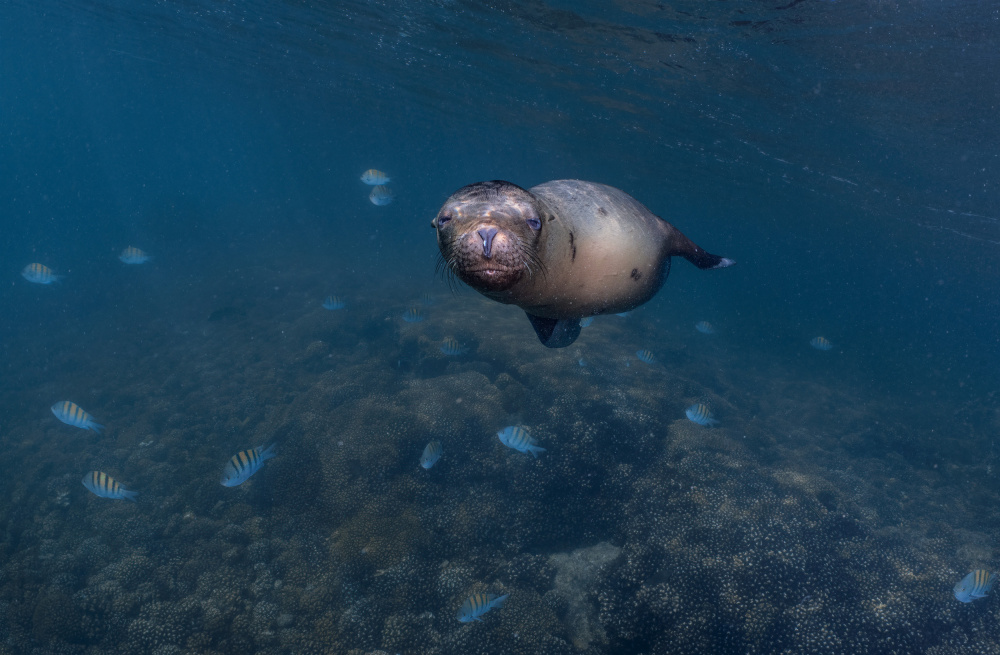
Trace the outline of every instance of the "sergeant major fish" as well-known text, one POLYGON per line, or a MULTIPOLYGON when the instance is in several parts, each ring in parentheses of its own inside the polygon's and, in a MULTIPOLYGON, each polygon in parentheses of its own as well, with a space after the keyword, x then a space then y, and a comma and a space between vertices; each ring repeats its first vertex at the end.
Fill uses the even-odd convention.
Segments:
POLYGON ((389 176, 385 173, 379 170, 373 168, 365 171, 360 178, 362 182, 370 186, 383 185, 387 184, 391 181, 389 176))
POLYGON ((712 413, 706 405, 701 403, 697 403, 689 407, 685 410, 685 414, 688 419, 702 426, 709 427, 716 425, 720 422, 714 418, 712 413))
POLYGON ((27 281, 38 284, 49 285, 62 279, 63 276, 55 275, 49 267, 39 263, 31 263, 24 268, 21 274, 27 281))
POLYGON ((136 502, 135 497, 138 493, 127 489, 110 476, 105 473, 97 471, 91 471, 84 476, 82 483, 86 488, 99 497, 114 499, 126 499, 136 502))
POLYGON ((384 206, 390 204, 394 199, 394 194, 387 186, 379 185, 374 187, 369 196, 370 202, 377 206, 384 206))
POLYGON ((650 365, 655 363, 655 357, 652 352, 646 349, 642 349, 636 352, 636 357, 642 362, 650 365))
POLYGON ((704 334, 710 335, 715 333, 716 331, 715 327, 707 321, 701 321, 695 324, 695 329, 704 334))
POLYGON ((425 318, 424 312, 418 307, 414 306, 409 308, 403 313, 402 318, 403 321, 409 323, 415 323, 422 322, 425 318))
POLYGON ((958 600, 964 603, 968 603, 980 598, 987 596, 996 582, 996 575, 984 569, 981 569, 971 572, 956 584, 953 589, 953 593, 958 600))
POLYGON ((263 446, 239 452, 231 458, 224 469, 221 484, 228 487, 239 486, 260 469, 265 461, 275 456, 275 444, 271 444, 265 450, 263 446))
POLYGON ((322 307, 328 310, 334 311, 342 309, 347 305, 341 297, 332 295, 327 297, 322 304, 322 307))
POLYGON ((458 611, 456 616, 457 620, 464 623, 474 621, 482 621, 481 616, 494 608, 501 608, 508 597, 508 593, 502 596, 497 596, 493 594, 477 593, 471 596, 466 600, 458 611))
POLYGON ((433 440, 427 444, 420 458, 420 465, 425 469, 430 469, 440 458, 443 451, 441 442, 437 440, 433 440))
POLYGON ((125 248, 119 256, 120 261, 129 265, 139 265, 148 262, 151 258, 147 253, 140 249, 132 246, 125 248))
POLYGON ((823 351, 828 351, 833 348, 833 344, 829 340, 822 336, 817 336, 810 340, 810 345, 814 348, 823 351))
POLYGON ((450 356, 456 356, 464 354, 468 351, 468 349, 460 345, 458 341, 451 337, 446 337, 440 350, 443 354, 450 356))
POLYGON ((92 416, 81 408, 76 404, 70 401, 59 401, 51 407, 52 413, 63 423, 79 428, 91 430, 99 434, 103 431, 104 426, 95 422, 92 416))
POLYGON ((534 444, 538 443, 525 429, 515 426, 509 426, 497 433, 498 438, 505 446, 523 453, 531 453, 536 459, 539 453, 547 450, 534 444))

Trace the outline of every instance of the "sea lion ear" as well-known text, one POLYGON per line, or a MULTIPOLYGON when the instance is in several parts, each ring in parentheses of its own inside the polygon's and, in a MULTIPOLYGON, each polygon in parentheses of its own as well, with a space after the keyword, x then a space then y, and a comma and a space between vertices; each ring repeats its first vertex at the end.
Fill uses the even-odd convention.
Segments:
POLYGON ((545 346, 551 348, 560 348, 568 346, 575 342, 581 331, 580 319, 555 319, 536 316, 525 312, 541 343, 545 346))

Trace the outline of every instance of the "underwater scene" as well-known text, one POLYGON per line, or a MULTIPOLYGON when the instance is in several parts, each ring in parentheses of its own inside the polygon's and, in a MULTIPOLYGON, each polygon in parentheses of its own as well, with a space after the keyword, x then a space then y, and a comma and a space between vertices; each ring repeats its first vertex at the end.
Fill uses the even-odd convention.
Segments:
POLYGON ((0 458, 0 655, 346 654, 361 655, 1000 653, 1000 447, 1000 146, 1000 9, 988 3, 909 0, 651 0, 37 1, 0 2, 0 458))

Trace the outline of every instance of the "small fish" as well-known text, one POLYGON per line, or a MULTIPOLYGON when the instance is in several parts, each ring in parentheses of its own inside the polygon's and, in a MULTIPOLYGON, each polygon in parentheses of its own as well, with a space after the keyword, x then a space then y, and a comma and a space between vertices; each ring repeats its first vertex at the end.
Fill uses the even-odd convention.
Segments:
POLYGON ((647 364, 654 364, 656 360, 652 352, 646 349, 642 349, 636 352, 636 357, 641 361, 647 364))
POLYGON ((418 307, 411 307, 402 314, 402 321, 409 323, 415 323, 422 322, 425 318, 424 312, 418 307))
POLYGON ((91 430, 99 434, 103 431, 104 426, 95 422, 92 416, 81 408, 76 404, 70 401, 59 401, 51 407, 52 413, 63 423, 76 427, 91 430))
POLYGON ((379 170, 373 168, 365 171, 360 178, 365 184, 373 186, 380 185, 385 185, 391 181, 387 174, 379 170))
POLYGON ((224 469, 221 484, 228 487, 239 486, 260 469, 265 461, 275 456, 275 443, 264 449, 263 446, 239 452, 231 458, 224 469))
POLYGON ((537 459, 539 453, 547 450, 534 444, 538 443, 527 431, 520 427, 514 426, 509 426, 497 433, 499 440, 506 446, 522 453, 530 453, 537 459))
POLYGON ((833 348, 833 344, 826 338, 821 336, 817 336, 810 340, 810 345, 814 348, 823 351, 828 351, 833 348))
POLYGON ((433 440, 427 444, 420 458, 420 465, 425 469, 430 469, 440 458, 442 454, 442 446, 441 442, 437 440, 433 440))
POLYGON ((581 328, 585 328, 590 326, 594 320, 594 316, 587 316, 580 320, 581 328))
POLYGON ((118 499, 126 499, 136 502, 135 497, 138 493, 127 489, 110 476, 105 473, 96 471, 91 471, 84 476, 82 483, 86 488, 96 495, 103 498, 118 499))
POLYGON ((52 269, 40 263, 31 263, 22 270, 22 275, 27 281, 38 284, 48 285, 58 281, 63 277, 53 273, 52 269))
POLYGON ((685 414, 688 419, 702 426, 710 427, 719 423, 713 416, 713 414, 705 404, 700 403, 690 406, 685 410, 685 414))
POLYGON ((129 246, 123 250, 119 256, 120 261, 126 264, 133 265, 138 265, 148 262, 151 258, 147 253, 140 249, 135 247, 129 246))
POLYGON ((715 334, 716 330, 713 325, 706 321, 699 321, 695 326, 696 330, 704 334, 708 335, 715 334))
POLYGON ((494 608, 501 608, 508 597, 508 593, 499 597, 493 594, 477 593, 471 596, 463 603, 456 616, 457 620, 464 623, 474 621, 482 621, 481 616, 494 608))
POLYGON ((384 206, 390 204, 394 198, 393 192, 387 187, 383 185, 379 185, 374 187, 369 196, 369 200, 376 206, 384 206))
POLYGON ((462 347, 453 337, 446 337, 440 350, 443 354, 450 356, 455 356, 465 354, 468 350, 468 348, 462 347))
POLYGON ((345 301, 340 296, 327 296, 322 305, 323 308, 333 311, 343 309, 346 305, 345 301))
POLYGON ((627 311, 623 312, 617 313, 615 315, 622 318, 626 318, 630 316, 632 313, 631 311, 627 311))
POLYGON ((580 357, 581 358, 578 358, 577 362, 580 367, 587 367, 587 363, 584 358, 580 357))
POLYGON ((982 569, 971 572, 956 584, 953 589, 953 593, 958 600, 964 603, 968 603, 988 595, 996 581, 997 576, 989 571, 982 569))

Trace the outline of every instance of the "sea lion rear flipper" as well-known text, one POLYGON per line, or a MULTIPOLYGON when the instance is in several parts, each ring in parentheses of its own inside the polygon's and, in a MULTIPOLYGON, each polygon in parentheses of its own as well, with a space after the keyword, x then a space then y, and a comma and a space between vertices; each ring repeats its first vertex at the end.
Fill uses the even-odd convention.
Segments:
POLYGON ((554 348, 561 348, 571 345, 577 338, 581 331, 580 319, 557 319, 541 317, 525 312, 541 343, 547 347, 554 348))
POLYGON ((709 253, 698 246, 674 227, 668 242, 669 255, 682 256, 700 269, 710 269, 727 267, 736 264, 734 260, 709 253))

